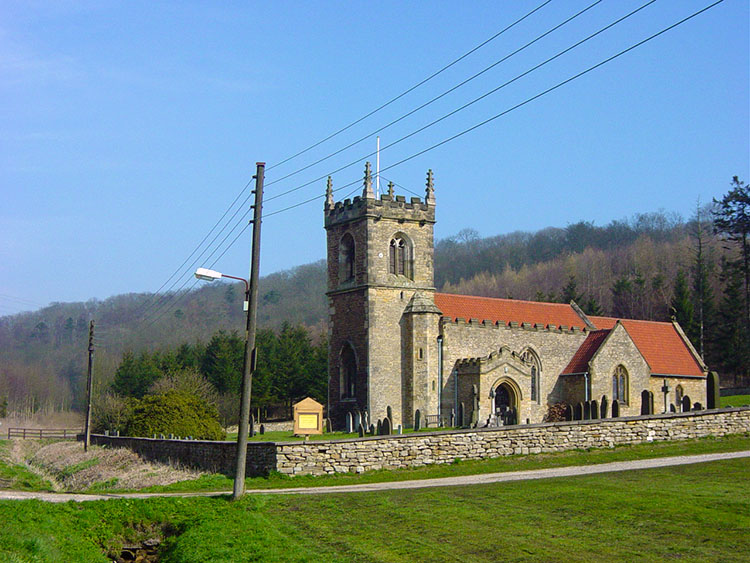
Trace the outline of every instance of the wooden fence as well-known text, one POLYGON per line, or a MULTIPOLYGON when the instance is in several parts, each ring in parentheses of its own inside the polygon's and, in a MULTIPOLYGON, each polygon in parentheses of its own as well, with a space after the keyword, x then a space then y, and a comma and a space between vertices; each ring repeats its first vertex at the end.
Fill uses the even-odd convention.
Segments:
POLYGON ((7 435, 8 439, 14 438, 31 439, 53 438, 58 439, 76 439, 77 435, 82 433, 82 429, 43 429, 21 428, 8 428, 8 432, 7 435))

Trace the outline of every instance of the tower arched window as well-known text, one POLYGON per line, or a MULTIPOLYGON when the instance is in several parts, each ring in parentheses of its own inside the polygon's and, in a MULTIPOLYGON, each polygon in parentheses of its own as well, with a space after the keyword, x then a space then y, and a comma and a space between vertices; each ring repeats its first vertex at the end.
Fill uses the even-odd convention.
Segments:
POLYGON ((353 280, 355 275, 355 244, 354 239, 350 233, 346 233, 342 238, 339 247, 339 278, 340 282, 347 282, 353 280))
POLYGON ((355 355, 352 346, 347 341, 342 348, 340 356, 340 390, 341 398, 356 398, 356 384, 357 364, 355 355))
POLYGON ((404 234, 397 234, 391 240, 389 246, 389 273, 404 276, 413 280, 412 255, 412 250, 410 241, 404 234))
POLYGON ((541 367, 539 359, 535 352, 532 349, 528 348, 522 352, 521 359, 523 362, 531 367, 531 386, 530 399, 535 402, 539 403, 541 394, 540 387, 540 377, 541 367))
POLYGON ((613 399, 625 403, 629 403, 628 399, 629 393, 629 378, 628 373, 625 367, 619 364, 615 369, 612 378, 612 389, 613 399))

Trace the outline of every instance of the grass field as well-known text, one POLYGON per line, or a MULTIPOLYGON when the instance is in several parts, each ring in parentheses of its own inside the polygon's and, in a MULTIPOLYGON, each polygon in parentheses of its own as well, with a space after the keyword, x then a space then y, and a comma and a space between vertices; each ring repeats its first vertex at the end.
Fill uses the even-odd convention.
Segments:
POLYGON ((737 407, 738 406, 750 405, 750 395, 734 395, 732 396, 722 396, 720 399, 721 407, 733 406, 737 407))
MULTIPOLYGON (((325 486, 434 478, 495 472, 526 470, 671 456, 733 451, 750 450, 750 435, 734 435, 725 437, 685 441, 657 442, 646 444, 545 454, 519 455, 476 461, 463 461, 447 465, 433 465, 409 469, 373 471, 361 474, 338 474, 330 476, 304 476, 290 477, 276 473, 266 477, 246 478, 246 488, 252 489, 283 488, 305 486, 325 486)), ((92 447, 88 454, 101 463, 93 464, 82 457, 70 458, 69 465, 58 464, 56 479, 62 490, 81 492, 122 492, 138 490, 148 492, 175 492, 230 491, 233 487, 232 478, 219 474, 208 474, 192 480, 181 480, 169 485, 145 486, 149 476, 162 472, 164 468, 156 467, 148 470, 146 475, 129 461, 120 471, 111 464, 122 465, 122 456, 116 455, 113 462, 105 462, 114 453, 124 453, 126 450, 110 450, 92 447), (88 465, 99 472, 99 478, 78 479, 82 472, 80 468, 88 465), (137 489, 132 488, 133 478, 141 483, 137 489), (76 487, 75 482, 86 482, 86 487, 76 487), (66 479, 66 474, 72 474, 74 479, 66 479)), ((32 491, 48 491, 52 489, 49 482, 36 476, 27 467, 4 460, 3 453, 7 448, 9 441, 0 441, 0 489, 32 491), (13 478, 2 479, 7 475, 13 478)))
POLYGON ((690 561, 745 561, 750 548, 750 494, 747 487, 750 465, 747 460, 732 460, 686 466, 570 478, 449 488, 315 496, 252 496, 233 503, 225 498, 201 498, 97 501, 56 505, 32 501, 0 501, 0 553, 2 561, 112 561, 122 543, 158 536, 163 538, 161 562, 276 561, 407 562, 418 561, 662 561, 669 558, 690 561))

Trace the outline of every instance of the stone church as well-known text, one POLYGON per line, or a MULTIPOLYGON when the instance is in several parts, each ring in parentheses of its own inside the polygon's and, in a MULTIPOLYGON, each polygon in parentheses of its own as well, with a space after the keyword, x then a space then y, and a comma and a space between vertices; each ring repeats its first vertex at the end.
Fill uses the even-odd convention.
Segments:
POLYGON ((650 412, 662 412, 667 404, 680 406, 686 400, 706 404, 707 368, 677 323, 586 316, 576 304, 546 303, 437 293, 434 286, 434 228, 436 203, 432 171, 428 171, 425 198, 394 196, 392 184, 387 193, 376 199, 368 162, 361 196, 334 203, 332 185, 329 177, 324 207, 327 236, 327 275, 329 314, 329 416, 336 428, 342 428, 348 412, 377 421, 390 413, 392 425, 412 426, 418 410, 422 424, 464 424, 543 423, 550 405, 564 403, 599 410, 603 404, 618 408, 620 416, 638 415, 650 399, 650 412))

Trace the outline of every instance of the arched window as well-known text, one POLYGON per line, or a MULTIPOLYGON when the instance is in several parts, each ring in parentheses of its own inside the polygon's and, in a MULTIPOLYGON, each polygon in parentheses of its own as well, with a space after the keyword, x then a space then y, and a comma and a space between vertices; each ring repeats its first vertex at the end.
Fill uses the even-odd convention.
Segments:
POLYGON ((681 385, 677 385, 675 389, 675 404, 679 406, 680 405, 681 405, 684 394, 684 390, 682 386, 681 385))
POLYGON ((342 238, 339 247, 339 281, 343 283, 354 279, 355 271, 355 245, 353 237, 350 233, 346 233, 342 238))
POLYGON ((340 354, 340 388, 341 398, 356 398, 356 376, 357 370, 356 359, 353 348, 349 343, 345 343, 340 354))
POLYGON ((401 234, 397 234, 391 240, 389 246, 389 274, 402 275, 410 279, 413 279, 411 243, 405 235, 401 234))
POLYGON ((530 399, 539 403, 541 394, 540 389, 540 362, 538 357, 532 349, 528 348, 521 353, 521 360, 528 365, 531 366, 531 386, 530 399))
POLYGON ((615 369, 612 377, 613 387, 613 400, 617 400, 621 402, 628 403, 629 390, 628 373, 624 366, 618 365, 615 369))

